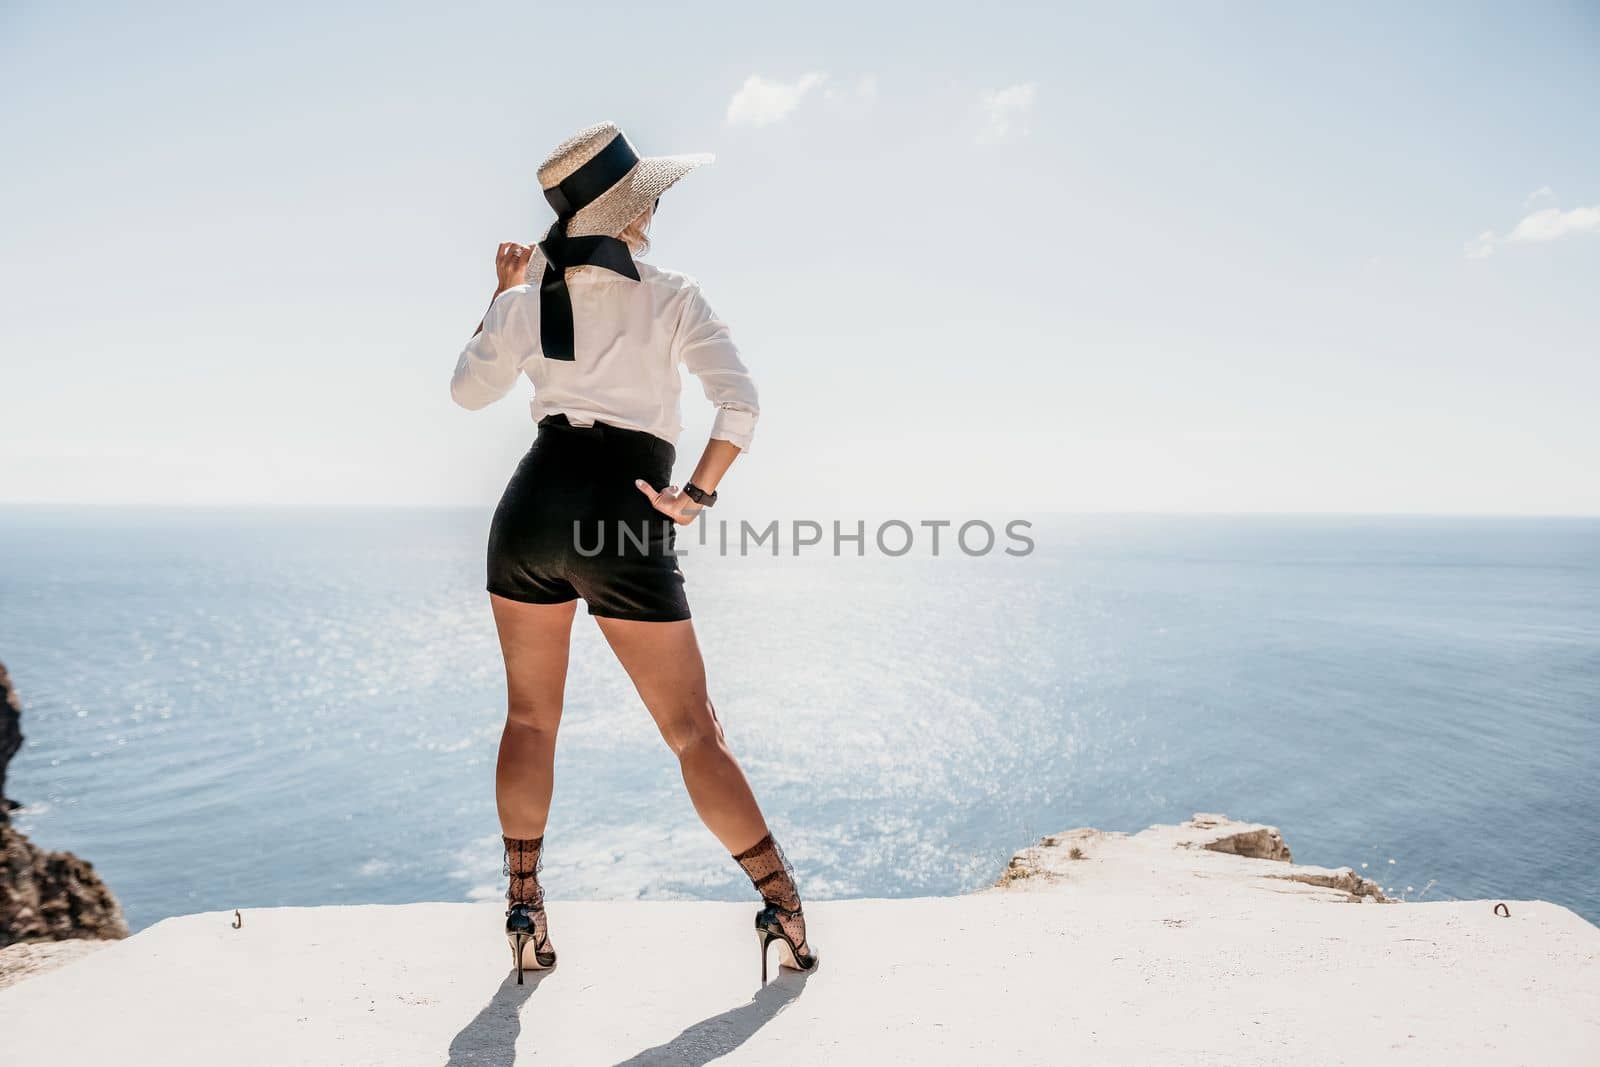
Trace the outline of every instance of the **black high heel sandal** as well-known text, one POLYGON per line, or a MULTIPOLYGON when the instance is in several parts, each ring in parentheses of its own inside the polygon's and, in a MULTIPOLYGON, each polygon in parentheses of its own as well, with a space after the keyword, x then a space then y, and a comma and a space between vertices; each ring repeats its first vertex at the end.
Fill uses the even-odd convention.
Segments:
POLYGON ((506 935, 513 953, 513 965, 517 971, 517 982, 524 985, 523 970, 545 970, 553 968, 557 961, 556 953, 550 943, 547 933, 541 935, 534 918, 534 912, 543 912, 543 907, 525 903, 515 903, 507 910, 506 935), (528 949, 532 950, 530 963, 528 949))
POLYGON ((780 915, 789 918, 803 918, 802 909, 797 908, 791 911, 769 901, 756 915, 755 924, 761 951, 762 963, 762 986, 768 982, 768 947, 774 940, 780 944, 780 966, 804 972, 810 971, 817 966, 819 958, 817 953, 800 947, 808 945, 808 939, 803 938, 798 946, 784 929, 779 919, 780 915))

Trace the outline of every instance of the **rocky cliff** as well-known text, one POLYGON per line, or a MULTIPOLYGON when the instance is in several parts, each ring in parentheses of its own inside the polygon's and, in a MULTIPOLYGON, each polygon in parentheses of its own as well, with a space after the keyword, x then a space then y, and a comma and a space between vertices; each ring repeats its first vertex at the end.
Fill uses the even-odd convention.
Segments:
POLYGON ((1240 889, 1302 896, 1330 902, 1389 903, 1379 886, 1348 867, 1332 868, 1296 864, 1277 827, 1233 820, 1224 815, 1199 813, 1179 825, 1156 825, 1134 835, 1081 828, 1047 836, 1036 845, 1015 854, 997 882, 997 888, 1013 890, 1055 885, 1076 892, 1168 894, 1187 898, 1201 892, 1237 894, 1240 889))
POLYGON ((5 788, 7 768, 10 760, 20 749, 23 739, 20 727, 21 706, 3 664, 0 664, 0 826, 8 821, 10 812, 20 806, 7 798, 5 788))
POLYGON ((6 766, 21 746, 20 703, 4 667, 0 665, 0 948, 24 941, 56 941, 77 938, 108 939, 127 937, 128 929, 119 904, 89 863, 68 852, 48 852, 36 847, 10 820, 9 813, 19 805, 3 798, 6 766))

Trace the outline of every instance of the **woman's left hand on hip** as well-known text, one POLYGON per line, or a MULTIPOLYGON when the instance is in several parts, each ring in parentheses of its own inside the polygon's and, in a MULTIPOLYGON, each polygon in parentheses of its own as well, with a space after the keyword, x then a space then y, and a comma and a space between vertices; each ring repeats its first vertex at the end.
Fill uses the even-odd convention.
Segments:
POLYGON ((678 486, 669 485, 659 491, 643 479, 637 479, 635 485, 649 499, 654 507, 680 525, 687 525, 693 522, 703 508, 684 493, 678 486))

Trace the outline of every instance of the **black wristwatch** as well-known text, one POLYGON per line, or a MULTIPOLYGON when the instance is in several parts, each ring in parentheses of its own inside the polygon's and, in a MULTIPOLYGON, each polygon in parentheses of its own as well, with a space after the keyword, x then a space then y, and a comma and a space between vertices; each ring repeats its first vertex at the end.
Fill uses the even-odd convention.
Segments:
POLYGON ((718 494, 714 491, 708 493, 691 483, 685 484, 683 491, 693 502, 703 507, 711 507, 717 502, 718 494))

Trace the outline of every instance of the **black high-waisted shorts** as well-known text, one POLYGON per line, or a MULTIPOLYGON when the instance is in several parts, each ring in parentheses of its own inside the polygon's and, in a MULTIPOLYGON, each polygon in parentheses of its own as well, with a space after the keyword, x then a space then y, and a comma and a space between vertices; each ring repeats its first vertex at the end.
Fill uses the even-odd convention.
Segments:
POLYGON ((691 618, 675 554, 675 527, 634 484, 641 477, 658 489, 670 483, 675 447, 652 434, 597 422, 591 427, 573 426, 564 415, 551 415, 539 421, 536 440, 512 475, 493 518, 488 540, 487 588, 490 593, 521 602, 555 605, 582 597, 591 615, 640 621, 677 621, 691 618))

